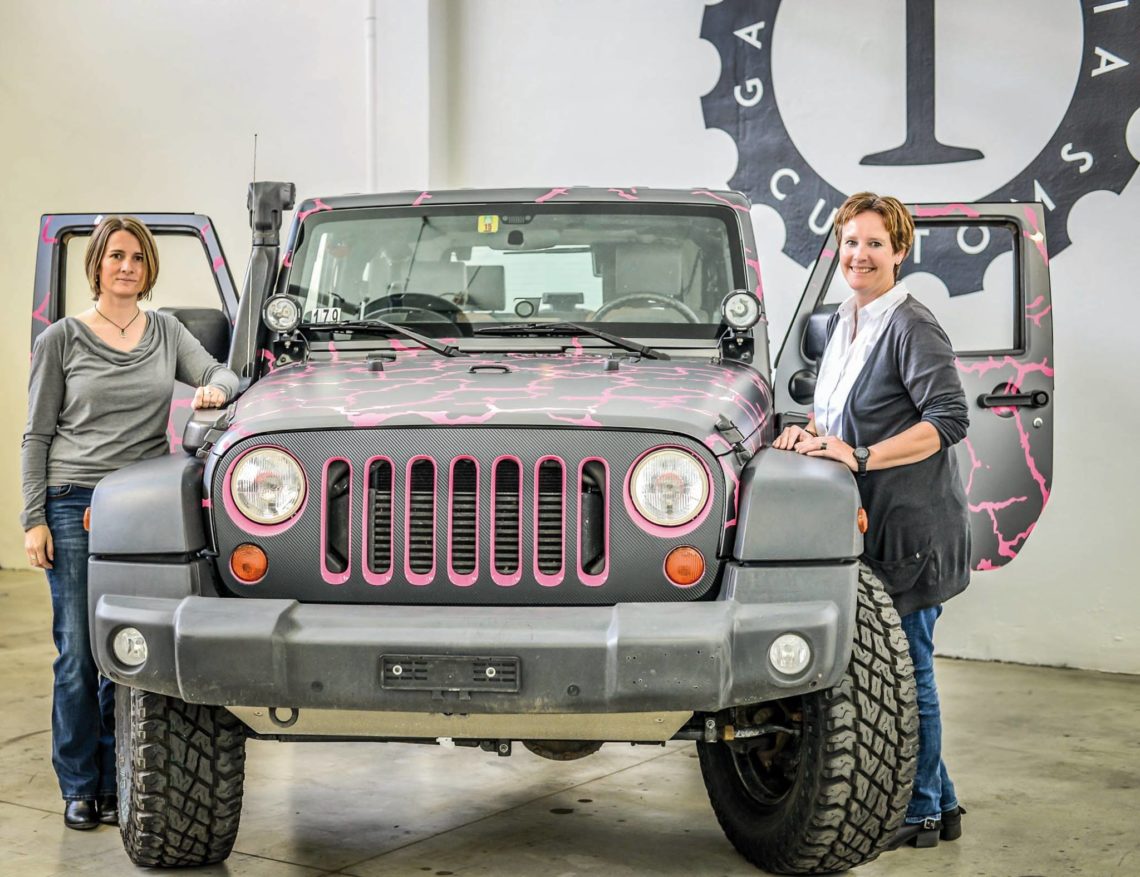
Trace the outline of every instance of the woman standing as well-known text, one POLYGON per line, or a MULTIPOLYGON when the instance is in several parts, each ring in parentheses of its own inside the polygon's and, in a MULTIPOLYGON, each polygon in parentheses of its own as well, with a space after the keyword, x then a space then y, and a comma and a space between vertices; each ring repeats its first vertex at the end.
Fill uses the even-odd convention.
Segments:
POLYGON ((198 386, 192 401, 193 408, 222 407, 236 391, 239 382, 233 373, 216 362, 173 316, 140 309, 139 302, 149 298, 160 268, 154 238, 146 227, 134 217, 108 216, 97 226, 86 249, 85 266, 95 305, 75 317, 63 318, 44 331, 34 346, 29 389, 29 416, 22 447, 25 547, 30 565, 46 570, 51 592, 54 641, 59 654, 53 666, 52 759, 65 803, 64 823, 71 829, 88 829, 117 822, 113 684, 98 675, 89 640, 87 596, 88 539, 83 520, 96 485, 106 475, 126 465, 168 453, 166 429, 175 379, 198 386))
POLYGON ((920 742, 917 773, 905 820, 890 846, 930 847, 961 836, 961 809, 941 756, 941 720, 933 664, 933 630, 944 601, 966 589, 969 579, 970 545, 967 504, 952 446, 966 435, 969 413, 949 340, 932 314, 897 281, 900 267, 914 241, 914 221, 899 200, 863 191, 848 198, 835 217, 840 269, 853 292, 828 323, 828 341, 821 360, 814 399, 814 411, 807 428, 788 426, 774 442, 774 447, 841 461, 857 474, 856 479, 869 522, 862 558, 883 582, 900 615, 915 672, 920 720, 920 742))

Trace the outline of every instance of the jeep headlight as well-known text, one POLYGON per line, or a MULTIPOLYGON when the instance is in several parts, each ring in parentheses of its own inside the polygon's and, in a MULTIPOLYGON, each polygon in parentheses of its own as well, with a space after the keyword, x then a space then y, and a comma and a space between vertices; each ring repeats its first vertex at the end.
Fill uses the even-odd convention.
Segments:
POLYGON ((630 479, 631 498, 637 511, 649 522, 663 526, 680 526, 693 520, 704 509, 709 493, 709 481, 704 467, 693 455, 680 449, 667 448, 650 452, 636 464, 630 479))
POLYGON ((288 519, 299 509, 305 497, 306 485, 304 475, 299 465, 289 454, 275 448, 263 447, 248 451, 235 464, 230 477, 230 491, 237 508, 245 517, 258 524, 274 524, 288 519))

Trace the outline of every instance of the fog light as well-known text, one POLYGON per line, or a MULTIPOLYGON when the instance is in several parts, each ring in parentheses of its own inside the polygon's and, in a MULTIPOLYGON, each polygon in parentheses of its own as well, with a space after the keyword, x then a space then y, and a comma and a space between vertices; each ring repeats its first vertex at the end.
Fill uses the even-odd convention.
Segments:
POLYGON ((807 641, 797 634, 787 633, 776 638, 769 650, 769 661, 776 671, 787 676, 795 676, 802 672, 808 665, 811 659, 811 649, 807 641))
POLYGON ((126 627, 119 630, 113 639, 112 648, 114 655, 118 661, 127 666, 132 667, 140 666, 147 660, 148 650, 145 638, 138 629, 131 627, 126 627))

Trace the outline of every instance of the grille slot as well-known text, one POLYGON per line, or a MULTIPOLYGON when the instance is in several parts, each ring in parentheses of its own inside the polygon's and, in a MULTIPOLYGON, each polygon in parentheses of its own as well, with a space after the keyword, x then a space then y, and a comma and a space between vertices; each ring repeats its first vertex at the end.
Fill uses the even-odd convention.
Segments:
POLYGON ((536 565, 539 572, 553 576, 561 572, 563 567, 563 502, 564 468, 561 460, 545 459, 539 465, 537 475, 536 542, 535 549, 536 565))
POLYGON ((421 458, 413 461, 409 469, 407 534, 408 567, 412 572, 423 575, 433 572, 435 555, 434 534, 435 508, 435 465, 432 460, 421 458))
POLYGON ((494 567, 497 572, 506 575, 517 573, 519 569, 519 551, 521 500, 520 467, 517 461, 510 459, 501 459, 496 464, 494 474, 495 495, 493 512, 494 520, 494 567))
POLYGON ((605 464, 600 460, 583 461, 580 478, 579 561, 583 573, 596 576, 604 572, 606 568, 606 506, 607 473, 605 464))
POLYGON ((324 496, 326 520, 324 538, 324 554, 325 568, 332 573, 343 573, 348 569, 349 539, 349 532, 348 528, 351 470, 348 462, 342 459, 332 459, 327 465, 325 473, 324 496))
POLYGON ((379 460, 372 463, 368 476, 368 499, 371 515, 369 567, 373 573, 388 573, 392 568, 392 512, 393 490, 393 467, 389 460, 379 460))
POLYGON ((451 571, 460 574, 474 573, 477 563, 477 497, 478 467, 472 458, 460 458, 453 463, 451 474, 451 508, 450 533, 451 571))

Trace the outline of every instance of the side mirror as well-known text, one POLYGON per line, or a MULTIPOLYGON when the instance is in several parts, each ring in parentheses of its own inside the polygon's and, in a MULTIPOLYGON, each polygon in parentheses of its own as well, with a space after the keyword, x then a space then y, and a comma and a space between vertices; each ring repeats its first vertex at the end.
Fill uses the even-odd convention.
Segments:
POLYGON ((815 372, 806 369, 796 372, 789 381, 789 394, 796 403, 803 405, 812 405, 814 398, 817 376, 815 372))
POLYGON ((818 363, 826 345, 826 335, 827 325, 831 318, 838 308, 838 304, 820 304, 810 314, 801 344, 802 353, 805 359, 812 362, 818 363))
POLYGON ((231 325, 225 315, 220 310, 209 308, 172 307, 158 308, 158 312, 172 314, 199 342, 214 359, 224 364, 228 361, 231 339, 231 325))

